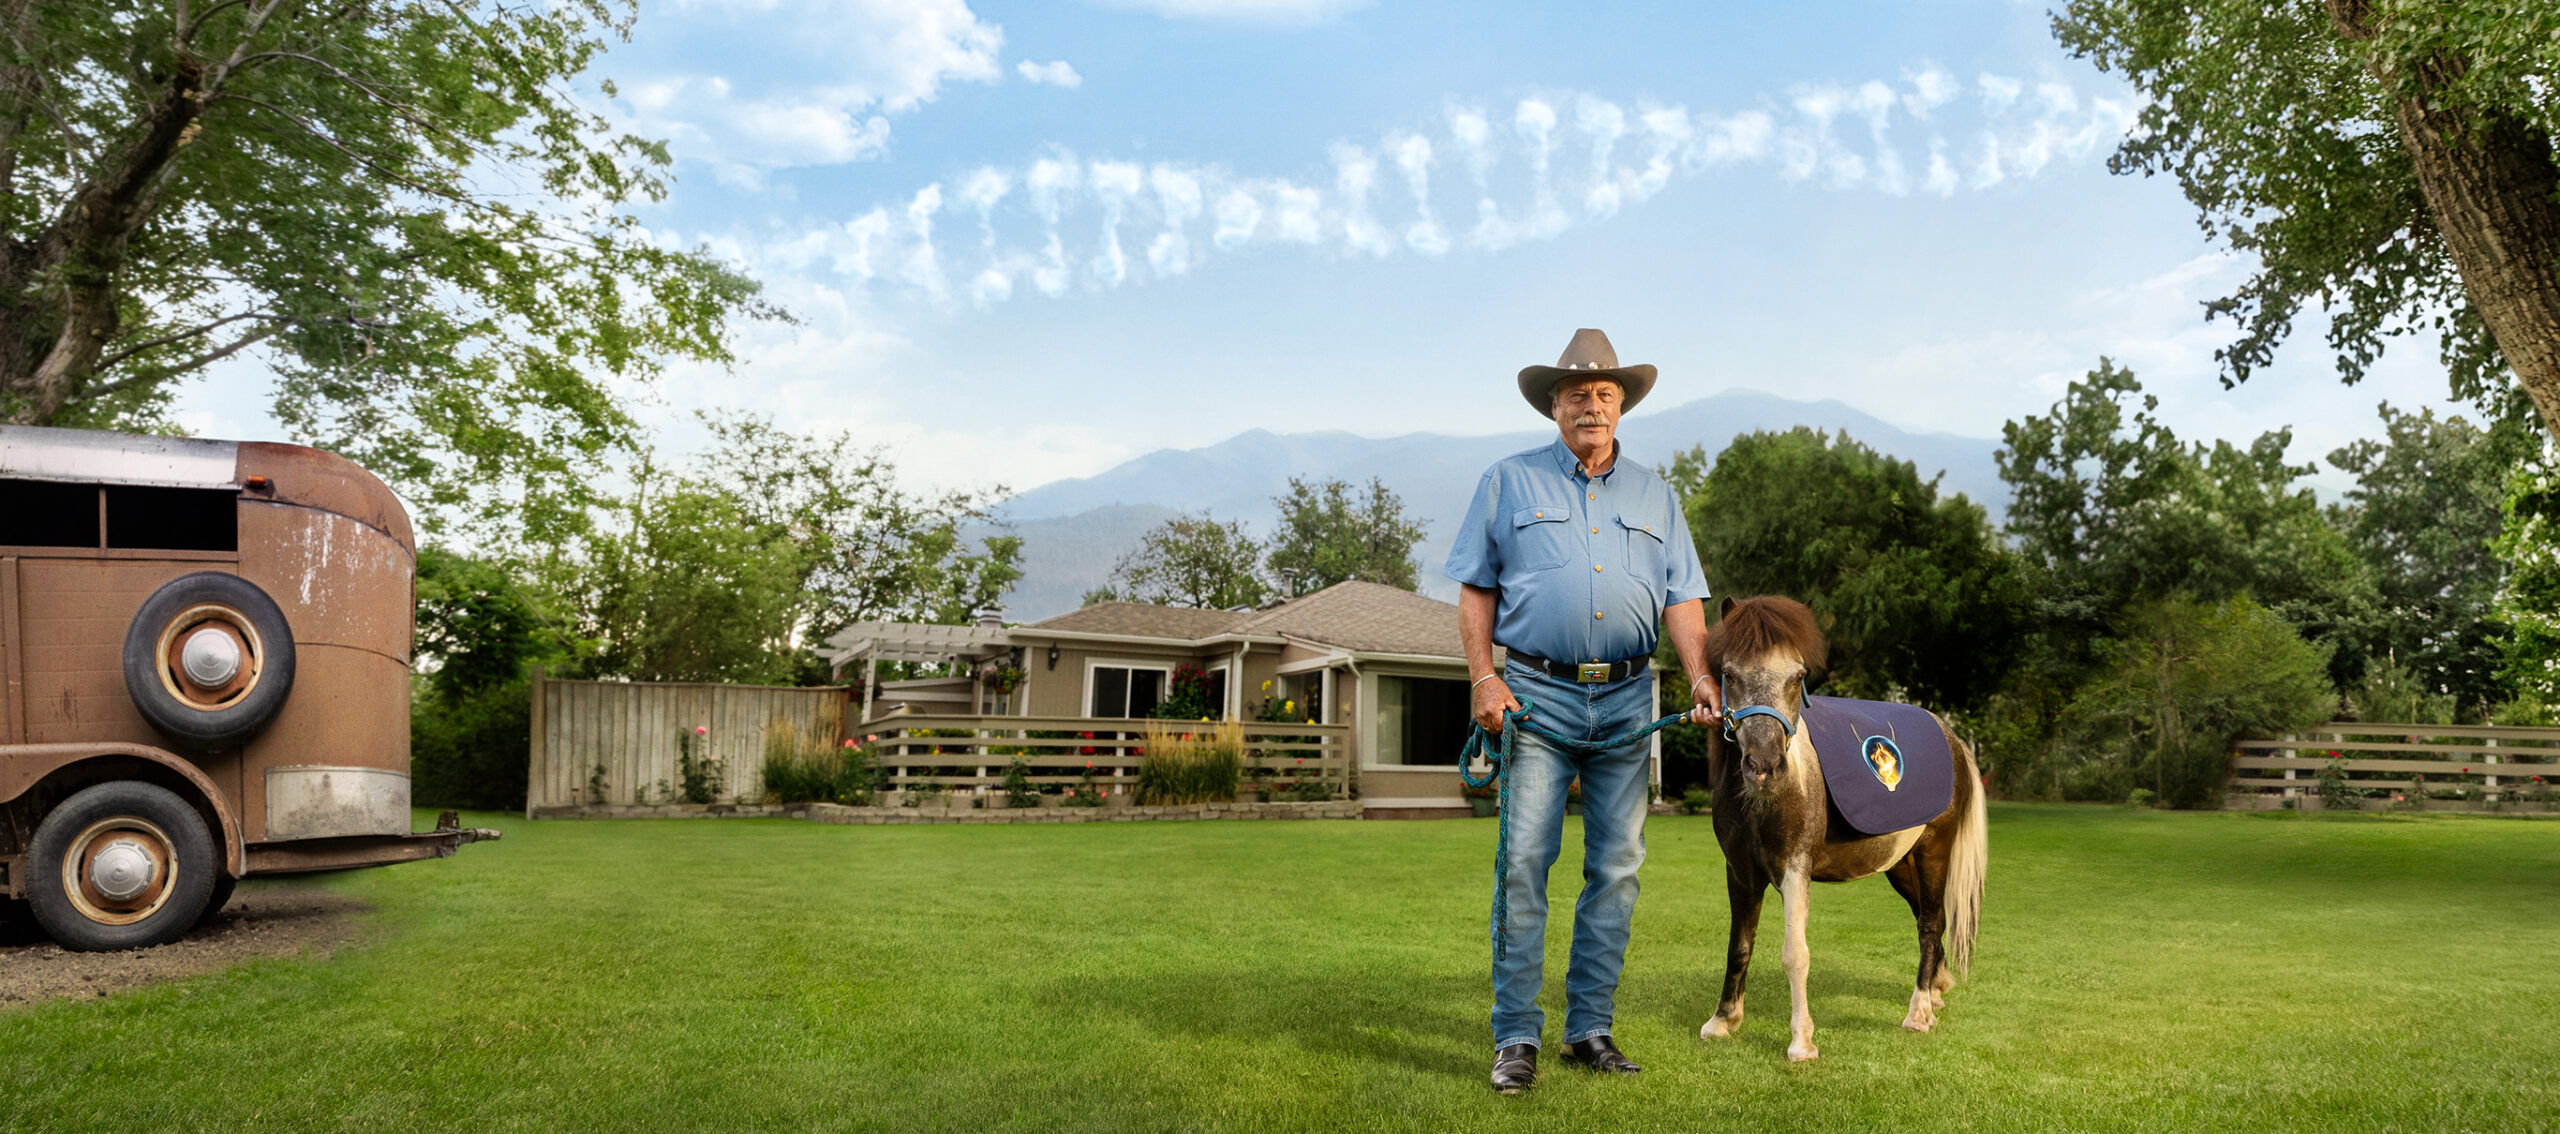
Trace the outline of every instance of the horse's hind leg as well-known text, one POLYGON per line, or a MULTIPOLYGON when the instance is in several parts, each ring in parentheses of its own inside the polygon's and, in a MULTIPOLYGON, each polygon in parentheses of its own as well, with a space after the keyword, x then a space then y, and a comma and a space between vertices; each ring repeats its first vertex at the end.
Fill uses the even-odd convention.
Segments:
POLYGON ((1934 1026, 1936 1012, 1944 1006, 1944 992, 1953 985, 1953 975, 1946 965, 1943 951, 1945 856, 1936 856, 1934 871, 1927 838, 1885 873, 1896 891, 1904 897, 1914 913, 1920 945, 1920 961, 1908 1012, 1902 1026, 1914 1032, 1929 1032, 1934 1026))
POLYGON ((1729 1037, 1736 1033, 1743 1019, 1746 977, 1755 941, 1758 922, 1767 886, 1766 878, 1728 859, 1728 892, 1731 921, 1726 972, 1717 1011, 1699 1030, 1701 1039, 1729 1037))
POLYGON ((1810 961, 1807 933, 1809 877, 1807 865, 1799 860, 1787 865, 1778 883, 1785 925, 1785 935, 1782 958, 1789 982, 1792 1004, 1791 1039, 1787 1052, 1790 1061, 1806 1061, 1818 1057, 1818 1050, 1812 1040, 1814 1027, 1810 1017, 1807 983, 1810 961))

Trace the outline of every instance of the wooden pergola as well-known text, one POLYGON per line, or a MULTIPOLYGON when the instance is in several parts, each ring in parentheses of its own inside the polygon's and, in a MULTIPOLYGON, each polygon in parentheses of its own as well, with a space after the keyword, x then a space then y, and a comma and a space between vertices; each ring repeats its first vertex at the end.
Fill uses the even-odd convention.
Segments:
POLYGON ((854 622, 827 639, 822 653, 840 675, 857 662, 864 667, 862 720, 871 719, 878 686, 878 664, 883 661, 922 664, 943 664, 980 660, 1012 648, 1013 642, 996 611, 983 612, 975 624, 955 625, 890 622, 854 622))

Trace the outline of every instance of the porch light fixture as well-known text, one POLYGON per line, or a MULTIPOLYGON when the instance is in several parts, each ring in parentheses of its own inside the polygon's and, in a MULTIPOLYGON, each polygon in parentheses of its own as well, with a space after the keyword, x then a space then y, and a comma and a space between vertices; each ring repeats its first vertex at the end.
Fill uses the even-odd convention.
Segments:
POLYGON ((1049 670, 1054 670, 1060 658, 1060 648, 1054 641, 1046 650, 1046 665, 1049 670))

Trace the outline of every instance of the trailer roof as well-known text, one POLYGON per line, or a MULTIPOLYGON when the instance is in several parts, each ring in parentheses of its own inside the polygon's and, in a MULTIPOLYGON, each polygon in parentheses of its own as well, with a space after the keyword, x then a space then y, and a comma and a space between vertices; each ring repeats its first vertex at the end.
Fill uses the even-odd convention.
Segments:
POLYGON ((236 485, 238 443, 29 426, 0 426, 0 477, 49 481, 187 487, 228 488, 236 485))

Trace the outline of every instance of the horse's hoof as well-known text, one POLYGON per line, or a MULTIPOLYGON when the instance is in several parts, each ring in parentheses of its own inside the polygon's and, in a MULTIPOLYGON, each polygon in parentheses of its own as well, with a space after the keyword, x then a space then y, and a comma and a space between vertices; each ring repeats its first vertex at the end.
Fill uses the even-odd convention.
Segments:
POLYGON ((1814 1060, 1819 1054, 1818 1049, 1809 1042, 1796 1045, 1791 1045, 1787 1052, 1787 1058, 1792 1062, 1804 1062, 1814 1060))
POLYGON ((1722 1016, 1710 1018, 1699 1030, 1699 1035, 1702 1040, 1708 1040, 1733 1037, 1738 1031, 1739 1020, 1729 1021, 1722 1016))
POLYGON ((1936 1010, 1941 999, 1932 992, 1916 990, 1912 997, 1908 1013, 1902 1024, 1903 1029, 1919 1033, 1926 1033, 1934 1027, 1936 1010))
POLYGON ((1919 1012, 1915 1011, 1906 1017, 1901 1026, 1906 1030, 1916 1033, 1928 1033, 1934 1026, 1934 1019, 1919 1012))

